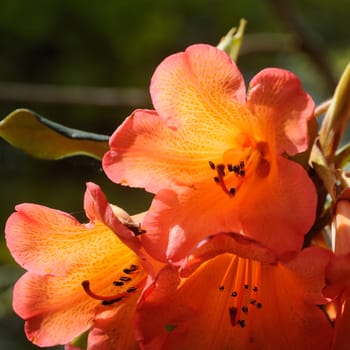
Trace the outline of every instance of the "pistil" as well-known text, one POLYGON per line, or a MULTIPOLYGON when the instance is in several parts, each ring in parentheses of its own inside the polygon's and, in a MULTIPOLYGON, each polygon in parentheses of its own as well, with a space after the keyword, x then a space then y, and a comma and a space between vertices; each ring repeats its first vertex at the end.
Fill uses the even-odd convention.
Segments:
POLYGON ((102 305, 109 305, 114 303, 120 301, 128 296, 132 293, 136 292, 141 284, 144 280, 144 275, 143 270, 139 269, 139 266, 133 264, 128 267, 123 269, 124 274, 120 275, 118 279, 112 282, 113 286, 118 287, 119 291, 120 289, 122 290, 118 293, 110 295, 100 295, 91 289, 89 280, 85 280, 82 282, 82 286, 86 294, 92 298, 98 300, 102 301, 102 305), (135 282, 132 285, 131 282, 135 282))

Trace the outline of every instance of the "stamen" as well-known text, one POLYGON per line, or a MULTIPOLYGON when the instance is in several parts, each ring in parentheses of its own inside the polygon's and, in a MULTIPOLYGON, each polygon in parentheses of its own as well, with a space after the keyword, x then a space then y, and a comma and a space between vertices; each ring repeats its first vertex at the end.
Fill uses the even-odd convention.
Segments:
MULTIPOLYGON (((223 164, 218 164, 216 167, 217 172, 217 176, 214 177, 214 181, 219 184, 224 192, 230 196, 232 196, 235 194, 233 193, 231 193, 231 188, 229 191, 227 188, 224 181, 225 173, 225 165, 223 164)), ((233 191, 235 192, 235 190, 233 191)))
POLYGON ((239 163, 234 165, 230 163, 226 165, 222 163, 216 165, 211 161, 209 161, 209 166, 210 164, 211 169, 216 170, 218 176, 214 176, 214 181, 221 186, 222 190, 232 198, 236 193, 241 184, 241 181, 237 182, 232 176, 234 173, 237 177, 244 178, 246 173, 244 169, 245 167, 245 161, 240 161, 239 163), (238 185, 229 188, 225 183, 225 179, 226 175, 229 182, 231 177, 234 181, 238 185), (227 168, 228 174, 225 173, 227 168))
POLYGON ((230 261, 230 263, 226 270, 224 275, 221 281, 219 288, 219 290, 224 290, 224 285, 227 278, 236 259, 236 256, 233 256, 230 261))
POLYGON ((258 291, 258 287, 260 284, 261 263, 250 259, 238 257, 234 255, 230 260, 230 261, 219 286, 219 290, 224 293, 222 297, 228 297, 229 307, 228 307, 230 323, 234 326, 238 325, 242 328, 246 327, 246 319, 251 313, 252 309, 262 309, 262 303, 258 301, 259 294, 258 291), (232 286, 230 291, 228 284, 232 286), (229 292, 225 292, 228 288, 229 292))

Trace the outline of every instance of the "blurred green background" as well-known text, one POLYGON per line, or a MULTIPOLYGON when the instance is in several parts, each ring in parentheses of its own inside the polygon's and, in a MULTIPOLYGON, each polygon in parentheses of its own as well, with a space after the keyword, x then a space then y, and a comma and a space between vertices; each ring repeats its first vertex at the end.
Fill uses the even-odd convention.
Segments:
MULTIPOLYGON (((52 120, 71 127, 109 135, 134 108, 151 107, 148 91, 149 82, 155 68, 166 55, 185 49, 191 43, 208 43, 216 45, 222 36, 243 17, 248 20, 246 35, 238 63, 247 81, 257 72, 268 65, 290 69, 300 76, 306 90, 319 102, 330 97, 339 76, 350 58, 349 25, 350 1, 336 0, 331 5, 325 0, 282 1, 224 0, 155 0, 103 1, 63 0, 0 0, 0 120, 15 109, 23 107, 31 109, 52 120), (92 97, 87 95, 92 87, 105 89, 94 90, 92 97)), ((0 213, 1 240, 0 263, 0 349, 35 349, 23 335, 23 322, 11 310, 11 285, 24 272, 14 264, 5 247, 3 230, 6 220, 19 202, 34 202, 61 209, 83 218, 82 201, 86 181, 96 182, 102 187, 111 202, 117 203, 132 213, 146 209, 152 197, 140 190, 124 188, 109 182, 103 173, 99 162, 90 158, 76 157, 54 162, 34 159, 15 149, 0 138, 0 186, 1 190, 0 213)))

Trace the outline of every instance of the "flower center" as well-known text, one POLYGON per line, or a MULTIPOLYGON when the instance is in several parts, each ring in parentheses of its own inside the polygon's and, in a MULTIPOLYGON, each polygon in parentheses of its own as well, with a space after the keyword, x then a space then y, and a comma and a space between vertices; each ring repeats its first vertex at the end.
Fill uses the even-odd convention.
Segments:
POLYGON ((259 300, 260 277, 261 263, 257 261, 236 256, 232 256, 228 267, 219 286, 219 291, 228 293, 227 297, 229 298, 229 315, 232 326, 238 325, 243 329, 246 325, 246 318, 253 308, 258 309, 262 309, 262 304, 259 300))
POLYGON ((124 299, 134 292, 136 292, 145 279, 145 273, 143 269, 139 266, 135 264, 132 264, 126 268, 122 270, 123 272, 119 275, 117 280, 113 281, 112 284, 116 289, 116 293, 111 295, 100 295, 92 291, 90 287, 90 280, 85 280, 81 283, 84 290, 88 295, 94 299, 102 301, 102 305, 109 305, 124 299))
POLYGON ((213 178, 215 183, 219 185, 223 191, 231 197, 233 197, 237 192, 246 179, 255 175, 261 178, 267 177, 270 171, 270 163, 267 159, 268 153, 268 145, 264 142, 259 142, 252 145, 246 146, 239 149, 231 149, 225 152, 223 156, 223 162, 217 164, 212 161, 209 161, 210 168, 217 172, 213 178))

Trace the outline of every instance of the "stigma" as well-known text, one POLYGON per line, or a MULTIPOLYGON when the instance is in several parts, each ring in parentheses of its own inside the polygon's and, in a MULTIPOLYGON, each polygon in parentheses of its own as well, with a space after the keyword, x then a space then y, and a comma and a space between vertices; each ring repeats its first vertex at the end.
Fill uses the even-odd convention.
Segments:
POLYGON ((135 264, 132 264, 122 269, 122 273, 113 281, 111 282, 111 286, 116 289, 115 293, 108 295, 101 295, 91 289, 90 282, 89 280, 85 280, 81 283, 84 290, 87 295, 92 298, 96 300, 100 300, 102 305, 107 306, 118 302, 123 300, 129 296, 137 291, 145 278, 145 273, 141 267, 135 264))

